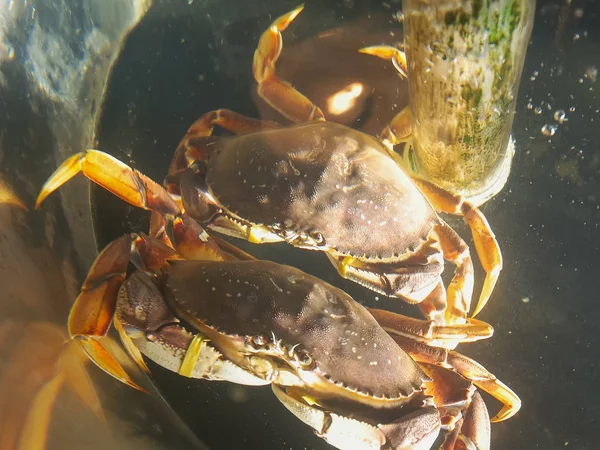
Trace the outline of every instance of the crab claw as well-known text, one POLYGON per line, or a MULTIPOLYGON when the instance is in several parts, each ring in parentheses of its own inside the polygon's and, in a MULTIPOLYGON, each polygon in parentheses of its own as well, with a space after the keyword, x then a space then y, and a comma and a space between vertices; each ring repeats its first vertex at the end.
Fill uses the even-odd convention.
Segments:
POLYGON ((279 401, 291 412, 306 424, 313 428, 317 435, 336 448, 341 449, 374 450, 384 448, 388 448, 400 450, 411 450, 428 449, 432 446, 439 434, 441 427, 439 412, 433 407, 427 406, 402 416, 397 420, 390 423, 373 425, 359 420, 342 416, 310 405, 291 396, 278 386, 273 383, 272 388, 279 401))
POLYGON ((76 175, 81 172, 89 179, 130 204, 144 209, 156 211, 165 214, 179 215, 180 209, 171 197, 157 183, 113 157, 101 151, 91 149, 76 154, 64 161, 49 178, 44 185, 36 201, 35 207, 39 208, 42 202, 52 193, 76 175))
POLYGON ((391 61, 398 72, 401 78, 407 78, 407 65, 405 53, 395 47, 382 45, 380 46, 372 46, 363 48, 358 51, 361 53, 372 55, 388 61, 391 61))

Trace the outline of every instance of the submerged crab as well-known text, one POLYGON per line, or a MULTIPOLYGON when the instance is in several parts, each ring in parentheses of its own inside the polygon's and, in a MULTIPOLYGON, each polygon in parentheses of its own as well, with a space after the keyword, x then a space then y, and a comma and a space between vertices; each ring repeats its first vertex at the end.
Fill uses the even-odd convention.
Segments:
POLYGON ((227 110, 210 111, 194 123, 178 147, 167 178, 168 190, 175 195, 180 195, 187 213, 207 227, 232 236, 244 238, 255 243, 285 241, 297 247, 325 252, 340 274, 384 295, 402 298, 411 303, 417 303, 427 318, 446 325, 472 324, 475 337, 480 325, 468 318, 474 281, 473 266, 469 248, 459 235, 438 216, 436 211, 463 215, 471 229, 480 260, 487 273, 474 315, 481 311, 491 294, 502 266, 500 249, 483 214, 473 205, 422 180, 413 180, 397 165, 385 143, 356 130, 324 120, 322 111, 291 86, 278 78, 275 72, 275 64, 282 48, 281 33, 300 12, 299 8, 276 20, 262 36, 254 57, 254 76, 258 84, 258 93, 272 106, 292 121, 308 123, 285 127, 248 118, 227 110), (447 291, 441 277, 445 259, 457 265, 457 270, 447 291), (231 138, 211 136, 215 124, 239 135, 231 138))
POLYGON ((252 385, 271 385, 280 402, 328 442, 341 449, 430 449, 442 428, 449 430, 443 448, 489 448, 489 417, 474 384, 506 404, 493 421, 505 420, 519 410, 519 398, 484 368, 461 354, 432 345, 456 338, 457 326, 450 329, 385 311, 366 309, 341 290, 292 267, 257 260, 233 246, 214 240, 174 202, 165 190, 141 174, 102 152, 88 151, 66 160, 45 184, 36 204, 79 172, 135 206, 154 211, 150 236, 126 235, 112 242, 96 259, 69 316, 69 335, 78 339, 92 360, 109 374, 134 387, 138 387, 101 343, 113 322, 129 352, 141 367, 146 367, 140 352, 160 365, 184 376, 252 385), (127 277, 128 264, 133 263, 137 270, 127 277))

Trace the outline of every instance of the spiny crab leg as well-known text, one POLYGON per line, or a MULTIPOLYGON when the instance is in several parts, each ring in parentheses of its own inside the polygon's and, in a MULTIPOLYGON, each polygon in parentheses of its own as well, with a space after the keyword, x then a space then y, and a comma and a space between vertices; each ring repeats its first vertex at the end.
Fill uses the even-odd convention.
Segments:
POLYGON ((487 392, 505 405, 491 422, 497 422, 505 420, 517 413, 521 406, 521 402, 517 395, 480 364, 469 358, 457 352, 448 349, 460 339, 460 343, 485 338, 491 336, 492 327, 484 322, 474 319, 469 319, 465 325, 458 324, 450 326, 438 326, 432 323, 400 315, 389 311, 377 309, 369 309, 369 311, 384 329, 415 361, 437 365, 454 370, 483 390, 487 392), (461 337, 461 332, 465 333, 465 338, 461 337), (483 336, 477 337, 478 332, 483 336), (485 337, 486 332, 490 333, 485 337))
POLYGON ((15 206, 27 212, 27 207, 8 184, 0 178, 0 205, 10 205, 15 206))
POLYGON ((448 324, 464 323, 468 315, 471 305, 472 295, 474 287, 474 269, 469 247, 460 236, 450 227, 445 222, 441 222, 441 224, 434 226, 439 240, 444 259, 450 261, 456 265, 455 273, 446 291, 447 299, 447 305, 444 311, 444 321, 448 324))
POLYGON ((431 396, 440 413, 442 427, 448 431, 439 450, 489 450, 491 433, 489 415, 485 404, 478 391, 472 383, 455 371, 448 370, 438 365, 420 362, 419 366, 432 379, 426 386, 426 393, 431 396))
POLYGON ((271 384, 272 390, 280 402, 291 412, 306 424, 315 430, 317 435, 333 446, 339 449, 352 449, 363 450, 389 448, 408 449, 417 448, 412 445, 418 442, 418 448, 430 448, 439 434, 440 426, 439 412, 430 403, 390 423, 383 423, 376 421, 369 423, 353 417, 347 417, 319 408, 300 396, 293 395, 293 390, 271 384))
POLYGON ((88 178, 130 204, 144 209, 157 211, 163 214, 178 215, 180 211, 179 207, 159 185, 142 174, 113 157, 103 152, 91 149, 76 154, 64 161, 49 178, 44 185, 36 201, 36 209, 53 192, 80 172, 88 178))
POLYGON ((379 46, 373 46, 365 47, 359 50, 360 53, 376 56, 387 61, 391 61, 398 72, 399 76, 403 79, 407 78, 407 63, 405 53, 397 48, 392 46, 383 45, 379 46))
POLYGON ((316 120, 324 120, 324 113, 306 97, 288 83, 279 79, 276 74, 275 66, 283 47, 283 43, 281 34, 303 9, 303 5, 276 19, 260 38, 254 57, 253 68, 253 74, 258 86, 258 94, 274 109, 293 122, 304 122, 316 120))

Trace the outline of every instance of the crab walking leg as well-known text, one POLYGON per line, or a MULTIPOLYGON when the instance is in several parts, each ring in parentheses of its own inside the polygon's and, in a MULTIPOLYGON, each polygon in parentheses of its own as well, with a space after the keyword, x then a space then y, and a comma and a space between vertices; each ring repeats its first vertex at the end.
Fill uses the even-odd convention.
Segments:
POLYGON ((412 178, 415 183, 431 203, 436 210, 446 213, 463 216, 471 230, 477 253, 486 275, 480 296, 473 317, 477 315, 484 307, 489 299, 502 269, 502 255, 498 244, 487 220, 478 208, 472 205, 459 196, 454 195, 426 181, 416 178, 412 178))
POLYGON ((480 394, 474 391, 469 407, 462 414, 463 417, 457 422, 451 432, 448 433, 440 449, 441 450, 490 450, 491 431, 488 411, 480 394))
POLYGON ((314 430, 317 435, 336 448, 343 450, 377 450, 385 448, 404 449, 430 449, 439 434, 441 427, 439 412, 433 406, 426 406, 406 415, 391 423, 380 423, 372 424, 353 418, 341 416, 333 412, 322 409, 307 401, 301 396, 295 396, 291 390, 272 384, 272 389, 279 401, 293 414, 314 430))
POLYGON ((228 109, 221 109, 210 111, 206 113, 192 124, 182 141, 195 137, 210 136, 217 125, 222 128, 235 134, 245 134, 264 130, 280 128, 277 124, 245 116, 228 109))
MULTIPOLYGON (((170 177, 176 176, 181 171, 186 169, 196 161, 207 159, 205 153, 212 151, 211 147, 220 138, 211 136, 216 125, 232 133, 239 135, 255 132, 280 128, 277 124, 248 117, 227 109, 218 109, 206 113, 194 122, 180 142, 176 150, 168 171, 170 177)), ((173 189, 177 192, 177 186, 169 184, 169 190, 173 189)))
POLYGON ((305 96, 288 83, 279 79, 276 74, 275 66, 283 47, 282 33, 302 10, 304 6, 300 6, 292 11, 276 19, 271 25, 261 36, 254 55, 253 74, 258 86, 258 94, 274 109, 293 122, 304 122, 316 120, 324 120, 324 113, 305 96))
POLYGON ((475 361, 455 351, 424 344, 415 339, 390 332, 390 335, 416 362, 434 364, 457 371, 461 375, 474 383, 477 387, 490 394, 504 405, 500 412, 490 422, 498 422, 506 420, 515 415, 521 407, 521 400, 512 390, 481 365, 475 361))
MULTIPOLYGON (((163 261, 174 254, 173 250, 157 242, 152 245, 141 236, 127 235, 119 238, 110 243, 99 255, 93 265, 70 312, 68 322, 68 329, 70 337, 77 340, 93 362, 103 370, 115 378, 137 389, 142 390, 129 376, 118 361, 106 349, 99 341, 106 336, 112 323, 118 294, 125 279, 128 265, 130 261, 140 264, 145 260, 153 264, 163 261), (153 263, 150 258, 155 259, 153 263)), ((132 357, 142 369, 147 370, 139 354, 133 353, 132 357)))
POLYGON ((445 323, 451 324, 460 323, 464 323, 470 309, 474 284, 474 270, 469 248, 460 236, 450 227, 444 221, 440 225, 436 225, 435 230, 438 236, 441 248, 445 259, 452 262, 456 265, 455 273, 450 283, 447 288, 447 307, 444 312, 445 316, 445 323))
POLYGON ((422 343, 431 346, 453 349, 460 343, 473 342, 484 339, 490 338, 493 334, 493 327, 487 323, 474 319, 467 319, 466 323, 462 324, 444 325, 438 325, 434 321, 417 319, 381 309, 369 308, 369 311, 384 330, 390 334, 395 335, 402 336, 422 343))
POLYGON ((489 450, 491 434, 489 415, 485 404, 474 384, 454 371, 443 368, 437 365, 425 363, 419 363, 420 368, 433 380, 426 387, 426 393, 431 396, 440 413, 442 427, 448 430, 440 450, 489 450))
MULTIPOLYGON (((412 135, 411 122, 412 120, 410 108, 407 106, 398 113, 386 126, 379 135, 380 139, 392 146, 408 141, 412 135)), ((376 56, 387 61, 391 61, 398 72, 399 76, 403 79, 407 77, 407 64, 405 54, 397 48, 390 46, 371 46, 359 50, 359 52, 376 56)))

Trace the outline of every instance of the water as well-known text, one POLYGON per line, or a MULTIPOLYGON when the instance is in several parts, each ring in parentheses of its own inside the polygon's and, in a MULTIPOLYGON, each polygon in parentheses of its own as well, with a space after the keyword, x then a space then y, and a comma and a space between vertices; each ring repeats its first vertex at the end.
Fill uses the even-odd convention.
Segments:
MULTIPOLYGON (((520 395, 524 406, 516 418, 492 427, 492 449, 593 449, 600 443, 596 429, 599 412, 600 393, 596 385, 599 337, 595 326, 600 215, 600 154, 598 147, 598 88, 588 76, 589 57, 599 51, 598 19, 592 2, 575 2, 570 6, 540 0, 524 73, 536 75, 522 79, 514 130, 518 150, 507 188, 482 208, 495 232, 504 254, 504 269, 489 305, 480 317, 495 325, 496 333, 492 340, 462 346, 461 350, 486 366, 520 395), (528 100, 541 108, 530 111, 528 100), (575 145, 583 155, 568 149, 575 145), (553 132, 541 132, 545 126, 553 132), (564 111, 569 110, 567 123, 564 111)), ((115 74, 99 139, 100 146, 121 156, 119 149, 131 148, 134 165, 157 179, 163 174, 173 149, 189 124, 207 110, 225 106, 256 117, 249 70, 255 39, 274 16, 295 5, 286 1, 274 10, 256 8, 233 15, 227 25, 218 22, 226 13, 218 8, 207 18, 191 8, 189 17, 147 22, 133 34, 115 74), (124 105, 133 105, 134 119, 124 105)), ((155 380, 177 412, 212 448, 329 448, 278 405, 267 388, 258 390, 182 380, 158 369, 155 380)), ((244 245, 258 256, 292 264, 342 287, 364 303, 375 304, 375 295, 338 278, 323 256, 294 251, 285 246, 255 247, 244 245)), ((349 11, 332 3, 310 4, 283 41, 289 47, 335 24, 346 24, 364 12, 357 6, 349 11)), ((311 80, 322 78, 331 83, 330 70, 320 70, 311 54, 297 71, 281 69, 299 87, 311 90, 311 80)), ((381 299, 376 306, 394 308, 414 314, 414 309, 381 299)), ((404 100, 400 81, 397 87, 386 88, 385 94, 404 100)), ((363 9, 384 14, 393 11, 371 3, 363 9)), ((126 225, 145 226, 132 211, 126 225)), ((459 220, 452 220, 464 237, 469 237, 459 220)), ((492 414, 499 407, 486 396, 492 414)), ((113 230, 106 228, 102 236, 113 236, 113 230)))
MULTIPOLYGON (((598 267, 600 215, 600 105, 593 58, 600 50, 599 7, 591 0, 566 2, 538 1, 536 19, 518 99, 514 130, 517 150, 510 179, 502 192, 482 207, 501 246, 505 263, 496 290, 480 318, 494 325, 496 332, 492 340, 461 346, 460 350, 485 366, 520 395, 524 406, 516 417, 492 427, 492 449, 599 449, 600 391, 598 387, 600 335, 597 330, 598 267), (555 129, 550 135, 541 131, 546 126, 555 129)), ((130 37, 112 77, 95 146, 124 160, 156 180, 162 180, 174 149, 190 124, 203 113, 223 106, 254 117, 260 115, 277 121, 281 118, 255 99, 250 71, 256 39, 274 17, 297 6, 295 1, 263 2, 158 2, 130 37)), ((406 88, 389 65, 360 59, 354 64, 349 51, 335 54, 323 44, 321 60, 310 38, 333 27, 362 21, 358 29, 377 23, 368 31, 376 44, 392 38, 387 30, 401 34, 398 23, 387 20, 397 15, 398 3, 308 1, 306 9, 284 37, 286 48, 296 49, 297 57, 284 55, 281 72, 307 94, 318 97, 327 86, 348 86, 354 76, 373 83, 375 93, 363 100, 364 114, 347 118, 373 134, 406 103, 406 88)), ((331 448, 281 406, 268 388, 249 389, 227 384, 186 380, 151 364, 157 388, 190 429, 211 448, 320 449, 331 448)), ((343 288, 361 302, 416 315, 415 307, 388 300, 340 279, 322 254, 292 250, 286 246, 253 246, 235 241, 259 257, 294 265, 343 288)), ((147 214, 128 207, 98 189, 93 189, 93 212, 100 247, 122 233, 147 229, 147 214)), ((104 405, 124 421, 139 413, 144 420, 161 411, 142 409, 144 395, 131 392, 123 405, 118 395, 104 405)), ((174 431, 156 426, 145 434, 167 444, 174 431)), ((55 164, 46 158, 30 190, 34 191, 55 164)), ((449 222, 471 243, 467 228, 456 218, 449 222)), ((13 166, 26 166, 18 154, 6 159, 13 166)), ((489 410, 493 415, 500 406, 486 395, 489 410)), ((105 374, 96 371, 94 376, 113 389, 105 374)), ((476 293, 481 285, 482 274, 477 265, 476 293)), ((356 28, 350 35, 360 43, 356 28)))

